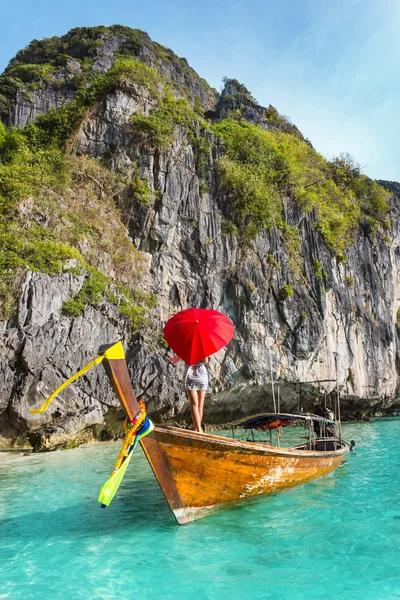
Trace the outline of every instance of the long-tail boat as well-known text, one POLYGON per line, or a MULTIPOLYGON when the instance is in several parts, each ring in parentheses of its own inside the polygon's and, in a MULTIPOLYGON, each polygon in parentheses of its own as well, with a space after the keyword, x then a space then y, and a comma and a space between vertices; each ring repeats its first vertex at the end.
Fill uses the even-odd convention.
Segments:
POLYGON ((341 463, 351 446, 341 439, 340 431, 332 419, 306 414, 284 414, 268 413, 251 417, 234 425, 233 430, 246 430, 252 433, 252 440, 242 440, 166 426, 154 428, 146 417, 144 405, 138 402, 131 384, 122 343, 100 346, 98 357, 57 389, 40 408, 30 411, 34 413, 44 412, 55 396, 70 383, 93 366, 102 362, 105 370, 127 416, 125 441, 112 476, 102 489, 99 500, 107 505, 111 500, 129 462, 130 454, 138 439, 173 513, 179 524, 184 524, 231 506, 257 500, 272 493, 306 483, 334 471, 341 463), (308 433, 307 443, 290 448, 276 447, 269 443, 254 439, 254 432, 278 430, 278 442, 282 427, 303 423, 308 433))
POLYGON ((207 434, 201 434, 172 427, 156 427, 152 433, 141 441, 145 453, 178 523, 183 524, 200 518, 233 505, 248 502, 281 490, 303 484, 332 472, 341 464, 344 456, 350 448, 346 441, 318 440, 313 449, 307 444, 291 448, 278 448, 258 442, 251 442, 207 434), (329 444, 330 450, 324 449, 329 444))
MULTIPOLYGON (((236 424, 235 428, 270 431, 275 428, 304 422, 309 432, 309 440, 305 444, 291 448, 280 448, 258 441, 246 441, 204 433, 199 433, 170 426, 156 427, 140 443, 178 524, 184 524, 231 506, 255 500, 269 494, 305 483, 328 474, 340 466, 350 446, 335 434, 333 421, 314 415, 267 414, 254 416, 236 424)), ((140 409, 132 388, 125 361, 109 359, 103 363, 120 400, 129 418, 135 417, 140 409)), ((104 353, 105 346, 98 353, 104 353)))

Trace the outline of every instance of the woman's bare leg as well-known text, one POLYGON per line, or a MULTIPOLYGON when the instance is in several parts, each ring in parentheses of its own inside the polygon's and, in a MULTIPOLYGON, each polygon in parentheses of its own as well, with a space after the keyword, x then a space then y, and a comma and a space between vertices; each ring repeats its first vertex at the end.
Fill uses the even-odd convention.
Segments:
POLYGON ((204 402, 206 393, 205 389, 200 391, 198 391, 198 403, 199 411, 200 421, 202 424, 203 416, 204 402))
POLYGON ((199 410, 198 391, 190 390, 188 393, 189 401, 190 401, 192 417, 195 430, 197 432, 203 433, 201 426, 201 420, 199 410))

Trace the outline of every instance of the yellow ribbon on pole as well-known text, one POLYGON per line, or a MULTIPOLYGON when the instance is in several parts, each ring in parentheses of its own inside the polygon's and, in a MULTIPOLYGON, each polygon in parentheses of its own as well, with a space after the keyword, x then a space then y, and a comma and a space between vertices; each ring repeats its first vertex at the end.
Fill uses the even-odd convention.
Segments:
POLYGON ((33 409, 29 412, 33 414, 38 414, 43 413, 58 394, 70 384, 93 367, 94 366, 102 362, 106 355, 101 355, 91 362, 84 367, 74 375, 57 388, 49 397, 39 409, 33 409))
MULTIPOLYGON (((140 439, 149 434, 154 428, 154 424, 147 418, 144 402, 139 402, 140 410, 133 419, 125 422, 126 433, 123 445, 114 468, 112 475, 102 487, 100 491, 99 500, 104 508, 109 505, 118 489, 131 458, 132 453, 140 439)), ((118 360, 125 359, 125 355, 122 342, 117 343, 100 347, 99 351, 104 352, 85 366, 57 388, 48 398, 39 409, 32 409, 29 413, 36 414, 44 413, 55 397, 70 384, 88 371, 94 366, 101 363, 104 358, 111 360, 118 360)))

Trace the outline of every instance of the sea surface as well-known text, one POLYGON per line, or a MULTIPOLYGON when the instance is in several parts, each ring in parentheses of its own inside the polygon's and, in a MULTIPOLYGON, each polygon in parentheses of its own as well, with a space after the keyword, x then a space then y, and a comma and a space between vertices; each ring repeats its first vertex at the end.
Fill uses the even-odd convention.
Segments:
POLYGON ((67 451, 27 456, 0 452, 0 599, 126 600, 215 600, 280 599, 391 600, 400 597, 400 420, 394 419, 344 426, 344 438, 356 440, 356 450, 349 455, 345 465, 333 474, 304 486, 267 498, 264 502, 219 513, 185 526, 177 525, 141 450, 136 451, 116 498, 107 510, 101 510, 97 502, 98 491, 110 474, 121 444, 98 444, 67 451))

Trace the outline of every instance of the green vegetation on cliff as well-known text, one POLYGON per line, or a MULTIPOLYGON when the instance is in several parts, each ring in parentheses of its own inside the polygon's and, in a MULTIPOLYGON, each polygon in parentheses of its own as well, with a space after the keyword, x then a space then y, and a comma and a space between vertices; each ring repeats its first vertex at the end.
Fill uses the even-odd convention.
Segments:
MULTIPOLYGON (((212 144, 210 137, 205 134, 209 126, 189 104, 186 98, 175 99, 171 89, 168 84, 159 97, 157 106, 146 116, 140 113, 135 114, 132 118, 133 130, 136 136, 136 140, 152 150, 158 149, 167 150, 173 142, 178 128, 183 128, 188 142, 194 151, 197 175, 201 180, 204 176, 206 167, 209 161, 212 144)), ((206 184, 202 181, 201 186, 207 188, 206 184)))
POLYGON ((140 113, 135 114, 132 118, 133 127, 139 141, 152 148, 166 149, 170 147, 174 139, 176 127, 183 126, 190 141, 194 142, 196 138, 196 124, 199 118, 189 105, 186 99, 176 99, 168 87, 159 101, 157 106, 146 116, 140 113))
MULTIPOLYGON (((67 300, 63 308, 64 314, 73 317, 80 315, 88 305, 110 300, 134 326, 143 321, 146 311, 154 305, 154 297, 139 292, 143 261, 128 236, 119 207, 121 193, 145 207, 151 205, 158 196, 139 175, 139 170, 133 162, 129 172, 112 172, 99 162, 86 157, 73 156, 75 136, 107 95, 116 89, 133 90, 139 85, 146 97, 147 109, 134 115, 131 123, 134 142, 148 153, 169 151, 179 130, 194 151, 201 192, 209 191, 209 182, 216 180, 216 188, 211 190, 223 207, 224 232, 237 234, 249 245, 259 232, 276 226, 281 230, 288 253, 290 268, 295 278, 301 276, 301 242, 299 230, 286 222, 283 199, 288 196, 296 201, 301 211, 316 213, 315 223, 331 251, 343 260, 345 248, 351 244, 359 223, 370 236, 381 227, 388 227, 388 192, 360 172, 360 168, 347 155, 328 162, 304 140, 299 131, 273 108, 262 109, 244 86, 235 80, 227 80, 232 91, 220 100, 238 107, 223 119, 204 121, 204 108, 215 93, 187 64, 168 49, 151 41, 144 32, 119 26, 73 29, 66 36, 33 42, 13 59, 0 79, 0 114, 7 120, 17 91, 29 100, 33 91, 66 86, 73 92, 59 109, 51 109, 21 130, 7 128, 0 121, 0 319, 12 313, 20 280, 27 269, 54 274, 62 272, 68 259, 75 259, 71 274, 85 276, 82 288, 76 296, 67 300), (115 50, 111 67, 105 73, 95 68, 95 61, 102 47, 111 42, 115 50), (245 120, 246 110, 254 110, 267 124, 268 130, 245 120), (208 167, 214 164, 215 178, 208 167), (214 146, 214 163, 210 160, 214 146)), ((316 278, 323 279, 322 265, 315 265, 316 278)))
POLYGON ((97 75, 89 87, 84 87, 78 90, 74 100, 57 109, 53 108, 37 118, 35 122, 30 124, 23 129, 22 133, 26 138, 31 148, 37 149, 58 146, 65 149, 65 145, 79 128, 91 109, 109 93, 123 82, 133 82, 138 85, 146 87, 153 96, 157 98, 164 79, 157 74, 154 70, 135 58, 117 59, 106 75, 97 75))
POLYGON ((246 119, 253 122, 255 117, 257 122, 263 122, 286 133, 290 133, 302 139, 304 138, 301 133, 295 125, 286 117, 280 114, 277 109, 270 105, 266 108, 259 105, 257 101, 246 87, 236 79, 224 77, 223 81, 225 88, 221 96, 220 103, 227 110, 241 115, 246 119))
POLYGON ((382 225, 388 226, 387 218, 389 193, 365 175, 346 158, 339 158, 330 163, 304 141, 295 136, 279 130, 266 131, 259 126, 246 122, 240 112, 235 112, 212 127, 213 133, 224 140, 225 154, 218 161, 217 167, 232 208, 233 220, 245 238, 250 239, 261 229, 267 229, 275 225, 281 229, 285 226, 282 201, 283 196, 292 196, 304 212, 315 210, 318 216, 318 228, 330 249, 339 256, 343 255, 344 249, 352 242, 358 222, 367 222, 372 230, 382 225))
POLYGON ((206 107, 213 104, 216 98, 216 92, 190 67, 185 59, 177 56, 173 51, 151 40, 146 32, 119 25, 76 28, 61 37, 52 37, 41 40, 33 40, 28 47, 18 52, 0 77, 0 118, 7 120, 18 90, 22 90, 25 97, 29 100, 32 92, 38 89, 44 89, 50 84, 53 89, 67 88, 72 91, 78 91, 93 84, 100 72, 95 62, 104 50, 109 57, 110 47, 116 60, 131 59, 140 56, 139 63, 151 65, 157 73, 167 78, 191 102, 199 101, 199 95, 193 96, 194 88, 201 96, 201 103, 206 107), (170 70, 174 70, 174 79, 169 76, 170 70))
POLYGON ((85 304, 95 304, 110 297, 133 326, 143 321, 145 310, 153 304, 153 300, 140 292, 140 278, 143 266, 141 257, 129 239, 114 199, 124 183, 124 174, 110 172, 95 161, 86 157, 76 157, 63 153, 56 144, 44 147, 32 145, 30 135, 26 135, 26 131, 8 130, 0 122, 0 319, 9 316, 13 310, 19 281, 27 269, 52 274, 62 273, 67 259, 75 259, 79 267, 75 270, 86 275, 83 287, 77 298, 67 302, 66 315, 73 305, 75 315, 82 314, 85 304), (105 256, 109 257, 110 265, 115 275, 112 280, 101 273, 105 256), (110 291, 113 285, 115 290, 111 298, 110 291))

